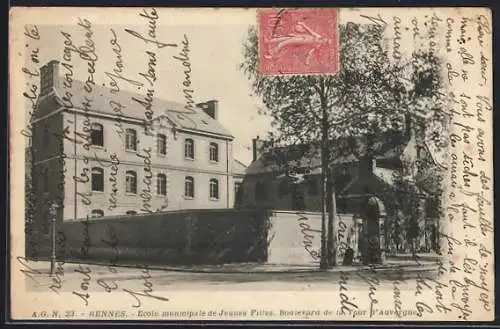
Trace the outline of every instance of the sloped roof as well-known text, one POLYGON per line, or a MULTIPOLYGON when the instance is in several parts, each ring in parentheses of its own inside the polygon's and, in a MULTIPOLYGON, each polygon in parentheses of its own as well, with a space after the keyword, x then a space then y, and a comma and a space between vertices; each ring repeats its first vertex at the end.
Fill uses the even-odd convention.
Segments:
MULTIPOLYGON (((319 146, 316 146, 311 143, 275 148, 269 151, 264 152, 258 159, 250 164, 246 172, 248 174, 256 174, 270 172, 282 172, 287 165, 300 168, 307 168, 313 170, 321 167, 321 155, 319 146)), ((402 132, 389 132, 380 134, 371 145, 375 159, 394 159, 399 157, 403 152, 409 139, 402 132)), ((364 154, 367 149, 367 143, 363 142, 363 138, 348 137, 335 140, 330 143, 332 156, 333 160, 329 164, 336 164, 349 163, 359 161, 359 156, 356 154, 364 154)))
MULTIPOLYGON (((144 117, 145 107, 133 99, 134 98, 142 101, 146 98, 144 94, 134 93, 124 90, 114 93, 109 88, 97 85, 93 85, 93 90, 89 93, 85 91, 83 82, 74 79, 71 90, 73 107, 81 109, 86 98, 92 99, 92 111, 99 113, 116 115, 110 102, 116 102, 122 105, 121 110, 123 116, 142 120, 144 117)), ((227 137, 233 138, 230 132, 219 122, 212 118, 201 109, 198 108, 194 111, 186 110, 182 104, 153 97, 152 106, 153 116, 157 117, 163 114, 167 115, 174 124, 181 128, 221 135, 227 137)), ((55 90, 56 99, 61 106, 64 106, 61 96, 68 90, 61 87, 61 82, 55 90)))
POLYGON ((244 175, 246 171, 247 167, 247 166, 243 164, 243 163, 236 159, 233 159, 232 166, 232 172, 235 174, 244 175))
POLYGON ((363 177, 357 176, 352 179, 350 183, 346 185, 346 187, 338 194, 345 196, 356 196, 369 194, 374 191, 380 191, 387 187, 389 184, 384 180, 378 176, 374 175, 368 175, 370 176, 363 177))

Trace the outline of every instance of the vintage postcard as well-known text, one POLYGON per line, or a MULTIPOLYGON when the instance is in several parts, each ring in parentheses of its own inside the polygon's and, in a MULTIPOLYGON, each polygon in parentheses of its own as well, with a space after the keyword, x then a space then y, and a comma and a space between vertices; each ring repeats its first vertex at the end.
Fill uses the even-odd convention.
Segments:
POLYGON ((10 13, 10 159, 11 195, 10 232, 11 316, 13 320, 370 320, 492 321, 494 317, 493 179, 492 100, 492 15, 488 8, 398 8, 203 8, 13 8, 10 13))

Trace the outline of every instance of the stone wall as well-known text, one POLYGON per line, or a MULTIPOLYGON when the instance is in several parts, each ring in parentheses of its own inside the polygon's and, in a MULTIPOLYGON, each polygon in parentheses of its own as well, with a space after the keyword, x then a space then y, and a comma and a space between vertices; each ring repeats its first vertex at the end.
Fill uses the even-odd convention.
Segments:
POLYGON ((69 260, 84 260, 115 263, 130 263, 134 264, 145 263, 178 264, 211 264, 245 262, 264 262, 267 257, 266 239, 267 235, 266 223, 270 213, 260 210, 250 210, 215 209, 211 210, 197 210, 175 211, 145 215, 93 218, 76 222, 63 222, 58 239, 58 258, 69 260))

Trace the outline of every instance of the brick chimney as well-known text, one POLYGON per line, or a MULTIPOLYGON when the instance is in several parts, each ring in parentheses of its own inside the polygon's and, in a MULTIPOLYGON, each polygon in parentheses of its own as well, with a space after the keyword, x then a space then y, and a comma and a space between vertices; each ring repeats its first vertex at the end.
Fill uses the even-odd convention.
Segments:
POLYGON ((57 87, 59 75, 59 61, 55 60, 52 60, 40 68, 40 96, 48 94, 52 91, 54 87, 57 87))
POLYGON ((208 115, 212 118, 216 120, 218 119, 218 101, 216 100, 210 100, 196 105, 200 108, 208 115))
POLYGON ((253 161, 256 161, 261 155, 263 151, 264 141, 259 138, 259 136, 255 137, 257 138, 252 139, 253 153, 253 161))

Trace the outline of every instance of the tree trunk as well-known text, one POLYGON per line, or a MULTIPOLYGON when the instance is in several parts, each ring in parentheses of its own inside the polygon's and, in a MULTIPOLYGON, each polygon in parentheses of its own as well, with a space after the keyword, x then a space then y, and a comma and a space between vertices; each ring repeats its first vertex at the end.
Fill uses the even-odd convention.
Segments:
POLYGON ((334 189, 332 173, 329 172, 327 176, 328 192, 327 196, 328 220, 327 231, 328 245, 327 249, 328 259, 328 263, 329 267, 337 266, 337 258, 336 247, 337 243, 335 234, 334 233, 334 222, 337 214, 336 210, 335 189, 334 189))
POLYGON ((411 240, 411 250, 412 256, 416 256, 416 238, 414 235, 411 240))
MULTIPOLYGON (((321 259, 320 268, 325 269, 329 267, 330 259, 330 255, 327 240, 327 221, 329 206, 329 189, 328 185, 329 181, 328 176, 329 178, 329 138, 328 134, 329 130, 328 113, 326 99, 323 93, 320 97, 322 111, 321 136, 322 137, 321 144, 321 169, 322 191, 322 209, 321 218, 322 222, 321 227, 321 259)), ((324 87, 322 79, 320 79, 322 86, 322 92, 324 91, 324 87)))
POLYGON ((438 252, 436 253, 441 254, 441 237, 440 228, 441 230, 440 223, 441 218, 437 216, 433 219, 436 220, 436 229, 433 242, 435 247, 435 252, 438 252))
POLYGON ((321 180, 322 190, 321 197, 322 195, 321 203, 322 207, 321 212, 321 248, 320 269, 327 269, 328 267, 327 237, 326 231, 327 215, 328 211, 327 210, 328 205, 326 201, 328 193, 327 190, 327 181, 326 177, 328 168, 328 162, 325 156, 322 147, 321 154, 321 180))

